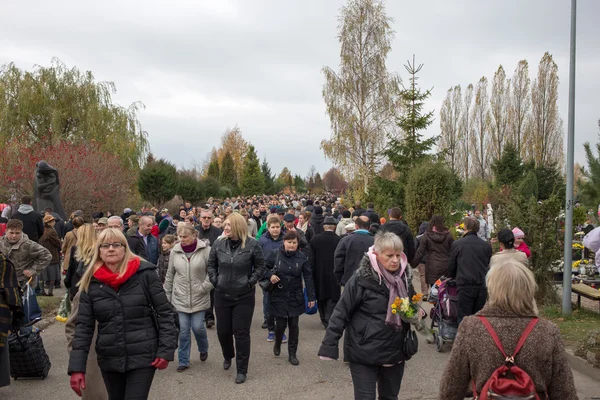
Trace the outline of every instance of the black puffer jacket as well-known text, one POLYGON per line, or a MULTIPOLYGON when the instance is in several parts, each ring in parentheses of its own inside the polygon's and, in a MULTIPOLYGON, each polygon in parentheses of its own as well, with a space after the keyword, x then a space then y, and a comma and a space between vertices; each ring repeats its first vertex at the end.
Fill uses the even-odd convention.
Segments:
POLYGON ((269 312, 276 317, 293 317, 298 316, 304 313, 305 309, 303 287, 303 278, 306 285, 308 301, 316 301, 315 291, 311 268, 305 254, 300 250, 292 253, 286 252, 282 247, 269 253, 266 259, 266 279, 270 279, 276 267, 276 275, 280 278, 280 282, 276 284, 270 295, 269 312))
POLYGON ((215 296, 221 298, 229 300, 237 300, 248 297, 254 294, 256 284, 263 276, 265 267, 265 263, 263 253, 258 241, 252 238, 246 238, 245 248, 241 248, 241 241, 233 241, 225 237, 217 239, 211 249, 208 262, 208 272, 211 282, 215 288, 215 296))
MULTIPOLYGON (((359 269, 348 281, 332 315, 318 355, 335 359, 339 357, 338 343, 345 330, 344 361, 370 365, 377 365, 396 364, 409 358, 403 352, 405 330, 397 330, 385 323, 389 301, 389 290, 384 282, 379 283, 379 277, 372 267, 369 259, 366 254, 361 261, 359 269)), ((409 285, 409 296, 414 296, 414 289, 409 285)))
POLYGON ((98 357, 98 363, 101 369, 106 371, 123 372, 149 367, 156 357, 172 361, 178 345, 178 331, 175 320, 177 316, 168 301, 153 264, 142 260, 139 270, 116 290, 93 277, 88 292, 82 291, 81 295, 75 334, 68 369, 69 375, 74 372, 86 372, 86 363, 97 320, 98 324, 98 334, 95 346, 98 357), (158 335, 153 317, 143 287, 146 283, 148 292, 153 302, 153 306, 157 313, 160 327, 160 335, 158 335))

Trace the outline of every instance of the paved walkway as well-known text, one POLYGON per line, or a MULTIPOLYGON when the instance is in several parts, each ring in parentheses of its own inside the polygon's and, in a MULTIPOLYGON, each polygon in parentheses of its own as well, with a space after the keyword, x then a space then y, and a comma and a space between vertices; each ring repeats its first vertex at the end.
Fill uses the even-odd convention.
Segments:
MULTIPOLYGON (((214 400, 227 399, 263 399, 267 400, 284 399, 306 400, 323 399, 353 399, 353 391, 349 369, 343 361, 325 362, 319 360, 316 354, 324 333, 318 316, 300 316, 300 344, 298 352, 300 366, 294 367, 287 360, 287 348, 283 345, 281 357, 275 357, 272 352, 272 344, 266 341, 266 331, 261 329, 262 317, 262 298, 258 290, 252 330, 252 351, 247 383, 240 385, 235 385, 235 365, 228 371, 223 371, 221 351, 214 328, 208 331, 209 341, 209 359, 204 364, 199 361, 198 353, 193 354, 191 368, 182 373, 175 372, 176 363, 171 363, 167 370, 157 372, 150 395, 150 399, 175 399, 180 400, 201 398, 214 400)), ((65 400, 78 398, 70 389, 66 370, 68 358, 64 333, 64 324, 56 322, 48 327, 43 334, 44 343, 52 363, 50 374, 45 380, 15 380, 8 388, 0 388, 0 400, 65 400)), ((449 355, 449 348, 443 353, 439 353, 420 336, 420 349, 417 355, 408 362, 399 399, 437 399, 439 380, 449 355)), ((592 395, 600 396, 600 385, 588 378, 575 373, 580 399, 593 399, 592 395)))

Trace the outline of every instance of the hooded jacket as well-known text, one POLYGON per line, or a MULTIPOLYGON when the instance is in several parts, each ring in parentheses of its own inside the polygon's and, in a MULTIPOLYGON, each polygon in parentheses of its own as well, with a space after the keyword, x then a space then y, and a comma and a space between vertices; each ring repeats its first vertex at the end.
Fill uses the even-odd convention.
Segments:
POLYGON ((37 242, 44 232, 44 228, 43 219, 40 213, 35 212, 32 206, 27 204, 23 204, 19 206, 16 218, 22 221, 23 225, 23 232, 28 236, 31 241, 37 242))
POLYGON ((404 252, 407 257, 409 264, 413 260, 415 253, 415 246, 413 234, 408 226, 404 221, 400 220, 390 220, 381 226, 380 229, 381 232, 391 232, 395 234, 402 239, 404 248, 404 252))
POLYGON ((0 250, 13 264, 17 273, 17 279, 22 286, 29 279, 23 274, 26 269, 34 276, 41 275, 42 271, 49 265, 52 259, 52 255, 47 249, 35 242, 29 239, 24 232, 21 238, 16 244, 10 244, 6 236, 0 238, 0 250))
POLYGON ((449 231, 441 232, 427 231, 423 236, 418 250, 411 264, 412 268, 416 268, 426 254, 427 256, 427 263, 425 269, 426 280, 427 284, 432 285, 441 277, 448 274, 449 259, 451 246, 454 241, 449 231))
POLYGON ((323 232, 323 229, 322 224, 324 221, 325 216, 322 214, 313 214, 311 217, 310 221, 310 225, 311 225, 314 231, 314 235, 316 235, 323 232))
MULTIPOLYGON (((386 284, 378 275, 372 267, 368 255, 364 255, 357 271, 347 283, 340 299, 329 321, 328 328, 319 351, 317 355, 335 359, 339 357, 338 343, 343 333, 345 338, 344 347, 344 361, 377 366, 396 364, 409 358, 403 353, 405 334, 405 329, 398 330, 386 324, 386 319, 390 293, 386 284)), ((409 286, 409 296, 414 295, 414 289, 409 286)), ((404 273, 408 273, 408 267, 404 273)))
POLYGON ((207 272, 207 267, 210 248, 201 240, 197 240, 196 248, 188 259, 180 243, 176 244, 171 251, 164 287, 167 298, 171 304, 175 307, 176 311, 190 314, 209 309, 210 307, 210 292, 213 288, 207 272))
POLYGON ((352 218, 342 218, 338 224, 335 232, 338 236, 342 236, 347 233, 346 232, 345 227, 350 224, 354 222, 352 218))

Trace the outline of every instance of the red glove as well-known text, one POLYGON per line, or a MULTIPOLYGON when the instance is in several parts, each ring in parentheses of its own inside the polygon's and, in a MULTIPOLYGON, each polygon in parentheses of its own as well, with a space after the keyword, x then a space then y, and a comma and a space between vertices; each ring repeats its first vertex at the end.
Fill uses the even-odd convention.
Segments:
POLYGON ((71 374, 70 381, 70 385, 73 391, 80 397, 82 396, 82 389, 86 389, 85 374, 80 372, 76 372, 71 374))
POLYGON ((165 359, 161 358, 155 358, 151 365, 156 368, 160 370, 166 369, 168 365, 169 362, 165 359))

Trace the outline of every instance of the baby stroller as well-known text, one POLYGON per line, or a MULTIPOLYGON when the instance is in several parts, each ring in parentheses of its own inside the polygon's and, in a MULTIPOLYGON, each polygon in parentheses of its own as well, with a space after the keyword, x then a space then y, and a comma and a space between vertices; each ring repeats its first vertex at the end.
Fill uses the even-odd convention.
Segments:
POLYGON ((458 328, 457 314, 458 308, 458 290, 454 280, 441 277, 432 288, 428 301, 435 305, 431 310, 431 328, 433 332, 433 338, 438 352, 442 351, 445 343, 454 342, 458 328))

